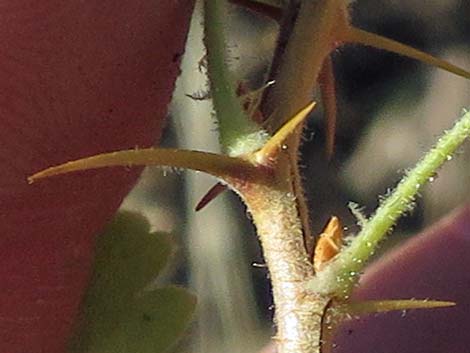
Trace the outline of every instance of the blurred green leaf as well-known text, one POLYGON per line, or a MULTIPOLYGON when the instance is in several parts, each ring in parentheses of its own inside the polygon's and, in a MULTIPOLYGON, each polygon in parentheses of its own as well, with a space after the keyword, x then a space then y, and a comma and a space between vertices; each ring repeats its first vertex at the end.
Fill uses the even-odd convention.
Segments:
POLYGON ((83 316, 79 333, 73 343, 74 352, 99 353, 165 353, 179 338, 191 319, 195 304, 195 297, 183 288, 173 287, 160 288, 151 290, 146 288, 158 275, 165 266, 173 251, 173 243, 169 234, 157 233, 150 233, 150 227, 144 217, 128 212, 120 212, 99 238, 97 245, 97 254, 93 278, 84 303, 83 316))

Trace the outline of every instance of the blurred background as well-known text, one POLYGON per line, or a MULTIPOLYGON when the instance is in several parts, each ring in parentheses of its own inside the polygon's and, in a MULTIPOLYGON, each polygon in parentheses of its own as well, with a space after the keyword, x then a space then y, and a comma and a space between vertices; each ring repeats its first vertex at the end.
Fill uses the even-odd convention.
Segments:
MULTIPOLYGON (((357 231, 356 221, 347 207, 349 201, 357 203, 367 217, 377 206, 380 195, 385 195, 436 140, 442 131, 450 127, 465 107, 470 107, 470 82, 446 72, 397 55, 370 48, 348 45, 332 53, 335 69, 338 110, 338 124, 335 155, 329 163, 324 156, 325 144, 324 121, 321 109, 313 113, 305 130, 302 151, 303 170, 313 229, 319 233, 331 214, 340 216, 349 236, 357 231)), ((155 229, 171 232, 178 240, 179 249, 172 268, 165 280, 189 287, 198 294, 199 302, 197 315, 189 334, 177 348, 177 352, 208 353, 244 353, 257 352, 267 343, 272 332, 272 315, 269 283, 256 237, 245 209, 233 193, 226 192, 196 214, 194 206, 216 180, 203 174, 147 168, 135 190, 127 198, 121 207, 146 214, 155 229)), ((363 0, 351 3, 352 22, 359 27, 401 41, 470 70, 470 1, 448 0, 363 0)), ((187 95, 204 96, 207 91, 207 80, 199 65, 204 56, 200 8, 198 3, 196 10, 162 146, 218 152, 217 128, 213 119, 210 100, 194 100, 187 95)), ((231 6, 226 31, 229 35, 230 65, 239 80, 254 89, 261 87, 276 42, 277 26, 273 21, 236 6, 231 6)), ((415 210, 402 220, 384 248, 388 248, 416 233, 455 207, 470 200, 470 147, 468 142, 453 161, 445 166, 424 190, 415 210)))

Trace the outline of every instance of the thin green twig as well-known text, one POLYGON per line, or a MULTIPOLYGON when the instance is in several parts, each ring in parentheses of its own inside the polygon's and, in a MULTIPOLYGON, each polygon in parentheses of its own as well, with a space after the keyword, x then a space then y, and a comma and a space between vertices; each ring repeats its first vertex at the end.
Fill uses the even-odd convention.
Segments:
POLYGON ((225 30, 225 25, 227 16, 226 5, 226 0, 206 0, 204 10, 204 40, 207 50, 207 67, 215 113, 218 124, 221 145, 224 151, 231 156, 236 156, 248 153, 258 149, 263 146, 268 137, 266 132, 257 125, 243 110, 235 90, 236 84, 228 67, 227 62, 227 54, 225 30))
POLYGON ((470 112, 465 112, 461 119, 439 139, 437 143, 412 170, 407 173, 395 189, 381 204, 372 217, 354 239, 325 269, 318 273, 315 279, 309 282, 308 288, 313 291, 326 294, 334 294, 340 298, 346 299, 349 295, 367 261, 372 255, 380 243, 390 231, 400 216, 413 208, 415 198, 426 183, 432 180, 443 163, 452 159, 452 155, 456 150, 470 135, 470 112))

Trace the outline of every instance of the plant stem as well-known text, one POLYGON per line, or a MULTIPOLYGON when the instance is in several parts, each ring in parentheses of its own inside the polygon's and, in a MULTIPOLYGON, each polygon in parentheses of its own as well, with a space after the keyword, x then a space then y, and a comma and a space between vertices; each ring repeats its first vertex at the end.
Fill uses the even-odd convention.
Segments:
POLYGON ((272 285, 275 308, 275 323, 277 327, 276 338, 278 353, 320 353, 322 319, 329 300, 314 293, 308 293, 305 289, 306 280, 311 279, 314 274, 313 267, 305 248, 301 223, 297 213, 295 196, 289 188, 290 184, 281 182, 274 186, 253 185, 248 189, 242 190, 241 195, 248 207, 253 218, 262 247, 265 261, 269 270, 272 285))
POLYGON ((302 0, 299 12, 278 70, 278 74, 274 77, 275 83, 269 92, 264 103, 266 116, 271 116, 272 126, 270 132, 275 131, 289 118, 311 101, 313 89, 316 85, 324 61, 334 47, 333 43, 339 29, 343 27, 344 5, 343 0, 324 0, 320 1, 302 0))
POLYGON ((413 208, 416 196, 425 184, 433 179, 443 163, 452 159, 452 155, 456 150, 470 135, 470 112, 466 112, 456 124, 439 139, 437 143, 412 170, 408 172, 395 189, 382 203, 373 216, 364 226, 360 233, 356 236, 349 246, 341 251, 335 260, 322 271, 317 274, 316 278, 309 283, 309 289, 315 292, 326 294, 332 294, 344 299, 348 297, 361 271, 379 244, 385 237, 400 216, 413 208))
MULTIPOLYGON (((344 6, 342 0, 330 0, 320 1, 302 0, 294 23, 289 31, 289 36, 286 47, 280 50, 281 58, 274 58, 274 62, 281 62, 276 65, 276 74, 272 77, 276 83, 269 88, 262 103, 263 115, 270 117, 268 130, 271 134, 284 124, 284 122, 309 103, 324 61, 332 49, 332 43, 339 20, 343 14, 344 6)), ((302 127, 299 127, 285 143, 289 156, 284 162, 279 164, 277 168, 290 170, 293 191, 296 196, 296 208, 302 223, 305 246, 309 252, 313 252, 314 241, 310 227, 310 217, 303 191, 301 177, 299 173, 299 151, 302 127)), ((298 1, 292 1, 291 6, 298 7, 298 1)))
POLYGON ((258 126, 243 110, 235 90, 236 84, 229 69, 227 64, 225 26, 227 0, 206 0, 204 3, 204 40, 207 50, 207 65, 213 103, 216 114, 221 145, 225 152, 231 156, 237 156, 251 152, 261 147, 268 138, 267 133, 258 126))
MULTIPOLYGON (((262 247, 265 260, 269 270, 272 285, 275 308, 276 337, 278 353, 319 353, 321 349, 322 321, 330 298, 306 291, 306 283, 314 277, 314 271, 310 255, 313 250, 312 238, 310 233, 309 216, 301 185, 298 163, 298 155, 302 126, 299 126, 285 141, 283 150, 279 153, 274 170, 277 183, 272 185, 253 185, 240 192, 252 215, 262 247)), ((263 114, 270 119, 269 133, 274 133, 287 121, 311 101, 311 96, 324 60, 331 50, 331 35, 341 7, 338 0, 317 1, 303 0, 286 47, 282 52, 282 60, 277 70, 276 83, 267 93, 262 104, 263 114)))

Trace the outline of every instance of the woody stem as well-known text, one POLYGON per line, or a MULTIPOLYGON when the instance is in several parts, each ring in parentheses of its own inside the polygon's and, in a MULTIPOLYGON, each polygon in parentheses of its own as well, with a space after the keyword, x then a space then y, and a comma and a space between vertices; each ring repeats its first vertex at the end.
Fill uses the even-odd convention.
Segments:
POLYGON ((271 185, 250 185, 239 191, 253 218, 262 247, 265 261, 269 270, 272 285, 275 308, 275 323, 277 327, 276 339, 278 346, 278 353, 319 353, 322 319, 328 300, 305 290, 306 280, 313 278, 314 272, 312 264, 305 249, 301 222, 298 216, 295 197, 289 183, 281 181, 271 185))

